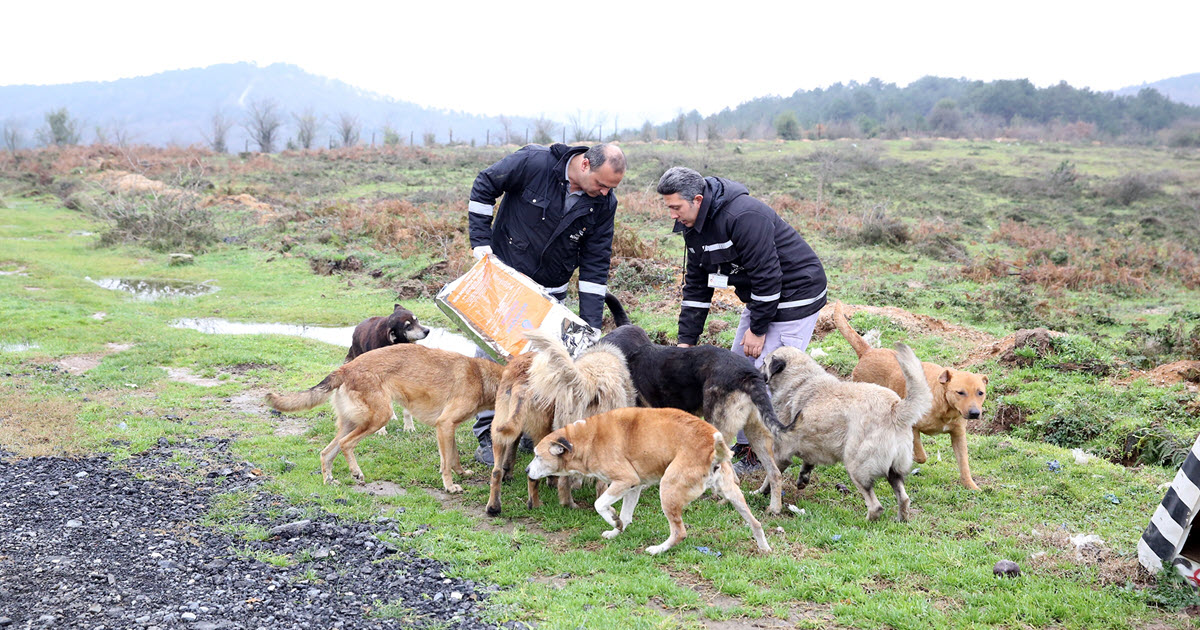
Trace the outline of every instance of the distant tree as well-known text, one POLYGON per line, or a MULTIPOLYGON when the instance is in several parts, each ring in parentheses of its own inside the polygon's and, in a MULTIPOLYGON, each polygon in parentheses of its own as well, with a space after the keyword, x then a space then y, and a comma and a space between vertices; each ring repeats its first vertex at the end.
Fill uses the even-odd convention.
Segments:
POLYGON ((583 142, 593 140, 593 134, 594 126, 590 121, 589 116, 577 110, 575 114, 568 116, 571 132, 571 136, 572 142, 583 142))
POLYGON ((359 142, 360 134, 360 125, 357 117, 347 112, 342 112, 339 114, 338 129, 338 133, 342 147, 350 147, 355 145, 359 142))
POLYGON ((724 139, 720 131, 716 116, 710 116, 705 121, 705 135, 707 144, 711 147, 718 147, 722 146, 724 139))
POLYGON ((536 144, 545 145, 553 144, 553 139, 551 135, 551 131, 554 126, 553 122, 543 117, 540 117, 534 122, 535 132, 532 142, 536 144))
POLYGON ((401 138, 397 130, 396 130, 389 124, 385 124, 383 128, 383 142, 385 146, 397 146, 401 144, 401 138))
POLYGON ((785 111, 778 116, 775 120, 775 128, 777 136, 781 139, 786 140, 798 140, 801 136, 801 130, 800 125, 794 112, 790 111, 785 111))
POLYGON ((1137 124, 1149 131, 1156 131, 1170 126, 1176 119, 1169 100, 1155 89, 1146 87, 1140 90, 1137 95, 1130 103, 1129 114, 1137 124))
POLYGON ((19 149, 23 141, 22 134, 19 127, 12 121, 6 121, 3 126, 2 130, 2 134, 5 147, 9 152, 15 155, 17 150, 19 149))
POLYGON ((682 142, 687 142, 687 117, 682 113, 680 113, 674 122, 676 139, 682 142))
POLYGON ((505 144, 516 144, 517 142, 514 138, 512 130, 513 124, 511 120, 507 116, 501 115, 497 118, 503 130, 502 142, 505 144))
POLYGON ((46 126, 38 131, 38 138, 41 144, 62 146, 75 145, 79 143, 80 139, 79 122, 71 117, 66 107, 45 113, 46 126))
POLYGON ((425 132, 423 135, 424 146, 429 147, 437 146, 436 134, 432 132, 425 132))
POLYGON ((832 184, 834 178, 843 172, 845 168, 843 157, 839 152, 828 149, 819 149, 813 153, 812 158, 816 163, 816 176, 818 187, 817 202, 818 206, 823 206, 825 197, 825 189, 832 184))
POLYGON ((217 153, 224 153, 228 152, 227 139, 228 132, 232 126, 233 121, 225 117, 224 113, 219 108, 211 116, 208 130, 202 132, 203 137, 213 151, 217 153))
POLYGON ((293 114, 293 118, 297 129, 295 140, 296 145, 300 148, 305 149, 311 149, 315 141, 317 131, 319 124, 319 120, 312 108, 308 107, 301 114, 293 114))
POLYGON ((927 119, 931 129, 935 134, 952 137, 960 134, 962 122, 962 116, 955 101, 948 98, 939 101, 928 114, 927 119))
POLYGON ((260 153, 272 153, 282 124, 277 103, 272 98, 251 102, 248 108, 244 126, 253 142, 258 145, 260 153))

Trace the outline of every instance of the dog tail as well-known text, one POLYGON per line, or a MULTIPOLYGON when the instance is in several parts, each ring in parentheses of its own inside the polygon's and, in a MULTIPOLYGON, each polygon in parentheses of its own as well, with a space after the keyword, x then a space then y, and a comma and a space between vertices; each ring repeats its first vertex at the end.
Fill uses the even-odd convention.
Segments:
POLYGON ((843 306, 840 300, 835 303, 834 314, 834 323, 836 328, 849 343, 860 358, 874 348, 867 342, 850 326, 848 318, 844 315, 843 306))
POLYGON ((630 321, 620 301, 613 293, 606 291, 605 296, 605 303, 612 314, 615 325, 618 326, 628 325, 630 321))
POLYGON ((574 361, 558 336, 538 329, 525 331, 524 336, 530 343, 530 350, 541 354, 547 357, 551 367, 555 373, 570 375, 568 379, 573 383, 577 377, 574 361))
POLYGON ((342 385, 344 381, 340 370, 336 370, 330 374, 317 385, 305 391, 283 394, 268 393, 266 397, 270 405, 275 409, 282 412, 290 412, 308 410, 326 401, 338 387, 342 385))
POLYGON ((897 408, 897 420, 909 426, 914 425, 929 412, 932 406, 932 394, 925 377, 921 362, 907 345, 897 342, 894 346, 895 352, 906 382, 906 395, 897 408))
POLYGON ((733 455, 732 451, 726 442, 720 430, 713 433, 714 447, 714 453, 711 465, 711 470, 716 470, 724 462, 731 462, 733 455))
POLYGON ((753 378, 747 378, 744 382, 743 390, 750 398, 761 417, 765 426, 774 434, 787 429, 791 425, 784 425, 779 419, 775 411, 766 381, 765 375, 756 372, 753 378))

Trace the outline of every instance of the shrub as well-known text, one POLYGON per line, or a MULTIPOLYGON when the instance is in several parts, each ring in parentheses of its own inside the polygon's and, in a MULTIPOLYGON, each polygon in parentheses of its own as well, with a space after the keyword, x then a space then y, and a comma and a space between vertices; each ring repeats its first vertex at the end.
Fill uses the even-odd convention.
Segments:
POLYGON ((121 243, 136 243, 156 251, 168 251, 186 249, 202 251, 219 240, 220 236, 214 213, 204 205, 202 197, 196 191, 194 185, 182 188, 166 187, 160 190, 117 191, 111 194, 100 194, 89 197, 79 195, 71 198, 72 203, 85 204, 85 210, 107 224, 109 228, 101 235, 100 244, 109 246, 121 243))
POLYGON ((863 244, 872 245, 898 246, 907 243, 910 238, 909 230, 906 224, 898 219, 888 216, 884 208, 877 205, 863 214, 861 226, 857 233, 857 240, 863 244))
POLYGON ((1109 184, 1103 189, 1102 194, 1109 203, 1128 206, 1137 201, 1150 198, 1162 192, 1161 188, 1154 178, 1144 173, 1132 173, 1121 176, 1109 184))

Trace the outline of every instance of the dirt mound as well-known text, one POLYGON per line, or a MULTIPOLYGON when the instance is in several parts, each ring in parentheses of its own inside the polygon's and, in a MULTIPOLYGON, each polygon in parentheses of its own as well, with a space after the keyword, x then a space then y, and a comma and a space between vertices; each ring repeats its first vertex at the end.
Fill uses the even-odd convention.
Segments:
POLYGON ((1015 349, 1032 345, 1039 356, 1044 356, 1052 338, 1066 336, 1066 333, 1041 328, 1037 329, 1022 329, 993 342, 982 344, 974 350, 962 365, 967 366, 985 362, 999 356, 1001 361, 1012 363, 1019 359, 1014 353, 1015 349))
POLYGON ((150 179, 142 175, 119 170, 100 172, 88 178, 98 183, 106 190, 111 193, 163 192, 172 189, 167 185, 158 181, 150 179))
POLYGON ((1153 385, 1166 387, 1182 382, 1190 392, 1200 392, 1200 361, 1190 360, 1184 360, 1158 366, 1149 371, 1131 370, 1129 376, 1119 382, 1126 385, 1140 379, 1145 378, 1153 385))

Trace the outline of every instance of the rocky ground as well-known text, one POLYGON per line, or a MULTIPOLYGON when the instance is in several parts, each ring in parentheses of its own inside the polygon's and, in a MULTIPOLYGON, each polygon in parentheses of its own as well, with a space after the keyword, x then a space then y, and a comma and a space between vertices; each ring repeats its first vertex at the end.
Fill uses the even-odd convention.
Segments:
POLYGON ((260 490, 261 475, 249 463, 236 461, 224 452, 229 441, 209 438, 204 444, 169 445, 164 438, 156 448, 116 465, 104 458, 68 459, 48 457, 17 459, 0 452, 0 628, 192 628, 196 629, 375 628, 434 626, 441 628, 491 628, 480 617, 482 600, 495 589, 446 576, 440 563, 401 552, 376 534, 400 533, 397 522, 385 517, 369 523, 340 521, 327 513, 297 508, 260 490), (251 541, 202 522, 219 494, 238 489, 254 496, 236 522, 269 533, 264 541, 251 541), (173 455, 185 449, 188 461, 206 458, 187 476, 181 475, 173 455))

